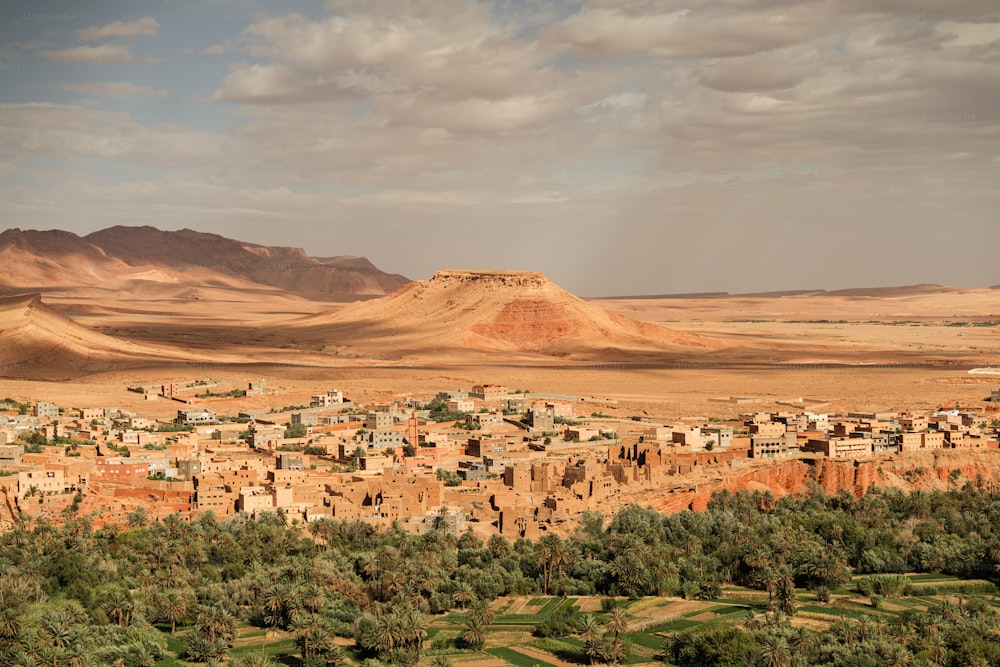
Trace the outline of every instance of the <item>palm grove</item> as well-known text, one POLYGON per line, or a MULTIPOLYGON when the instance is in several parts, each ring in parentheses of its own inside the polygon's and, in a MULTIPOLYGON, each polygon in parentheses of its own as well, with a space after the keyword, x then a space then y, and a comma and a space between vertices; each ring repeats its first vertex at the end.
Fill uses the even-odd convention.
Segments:
MULTIPOLYGON (((568 538, 549 533, 536 542, 493 536, 484 542, 470 531, 454 537, 441 526, 421 536, 324 518, 303 529, 279 513, 219 521, 209 513, 189 522, 176 515, 152 523, 138 511, 126 526, 94 529, 88 517, 67 515, 64 527, 26 519, 2 536, 0 551, 0 665, 151 666, 163 658, 166 638, 182 644, 181 657, 195 663, 229 659, 240 624, 284 631, 295 639, 299 665, 446 663, 444 652, 428 656, 427 626, 442 613, 461 619, 461 633, 449 649, 480 650, 487 642, 497 597, 522 595, 607 596, 603 611, 591 615, 567 611, 538 624, 536 635, 572 635, 580 640, 582 662, 617 663, 629 657, 628 616, 613 599, 659 596, 714 599, 725 586, 740 585, 766 592, 767 608, 737 623, 693 627, 665 635, 657 657, 670 665, 1000 665, 1000 617, 991 597, 970 597, 958 606, 946 600, 929 612, 895 615, 889 621, 844 620, 821 632, 792 627, 789 621, 806 598, 820 604, 850 581, 878 604, 883 595, 900 595, 906 581, 892 573, 935 572, 995 581, 1000 560, 1000 497, 982 485, 968 484, 962 489, 932 493, 872 489, 862 499, 819 491, 778 500, 761 493, 716 494, 706 511, 665 515, 637 506, 626 507, 607 522, 597 513, 587 512, 568 538)), ((243 654, 232 664, 270 664, 266 656, 243 654)))

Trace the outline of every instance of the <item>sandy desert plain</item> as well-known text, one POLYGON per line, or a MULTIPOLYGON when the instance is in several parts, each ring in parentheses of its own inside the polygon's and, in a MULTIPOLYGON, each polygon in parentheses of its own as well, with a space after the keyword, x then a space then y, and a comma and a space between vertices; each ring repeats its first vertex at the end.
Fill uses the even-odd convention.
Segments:
POLYGON ((264 376, 275 393, 240 401, 250 407, 295 404, 323 387, 335 386, 360 400, 424 393, 488 382, 524 389, 590 397, 624 415, 732 417, 748 408, 709 399, 738 395, 759 399, 752 409, 773 409, 803 396, 826 411, 932 409, 942 406, 988 407, 983 401, 1000 382, 1000 376, 968 373, 971 369, 1000 366, 1000 289, 931 286, 782 294, 578 299, 543 280, 541 289, 489 285, 434 285, 439 278, 413 283, 391 296, 348 303, 251 284, 203 285, 143 276, 106 285, 45 288, 41 300, 8 297, 0 310, 0 394, 23 398, 45 398, 65 405, 110 404, 168 417, 173 406, 146 402, 123 390, 130 383, 152 384, 209 376, 238 383, 264 376), (622 316, 646 324, 640 333, 610 330, 622 316))

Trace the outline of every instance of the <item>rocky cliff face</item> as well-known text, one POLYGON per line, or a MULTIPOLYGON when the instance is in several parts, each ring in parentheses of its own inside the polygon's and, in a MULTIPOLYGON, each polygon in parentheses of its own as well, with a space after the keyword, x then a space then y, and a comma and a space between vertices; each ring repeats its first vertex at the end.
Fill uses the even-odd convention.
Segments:
POLYGON ((543 272, 512 271, 470 270, 442 270, 435 273, 427 282, 428 286, 432 286, 447 289, 467 285, 472 285, 486 289, 501 290, 516 288, 543 288, 550 284, 543 272))
POLYGON ((739 468, 730 469, 721 481, 702 484, 690 490, 668 494, 654 507, 665 512, 675 512, 690 509, 701 511, 706 509, 713 493, 717 491, 769 491, 775 497, 806 492, 814 482, 832 495, 844 489, 856 497, 862 497, 871 486, 898 488, 908 492, 917 490, 930 491, 959 487, 967 482, 987 483, 1000 481, 1000 450, 945 450, 909 453, 859 461, 841 461, 822 458, 778 461, 771 464, 751 462, 752 469, 741 472, 739 468))

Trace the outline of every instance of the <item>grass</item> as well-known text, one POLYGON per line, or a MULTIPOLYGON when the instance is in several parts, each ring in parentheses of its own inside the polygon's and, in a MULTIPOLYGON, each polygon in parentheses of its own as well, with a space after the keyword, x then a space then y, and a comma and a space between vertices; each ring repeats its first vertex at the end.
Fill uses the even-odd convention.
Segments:
MULTIPOLYGON (((498 615, 494 621, 494 625, 534 625, 549 618, 553 613, 562 608, 572 608, 577 602, 578 598, 568 598, 554 597, 547 600, 538 612, 530 614, 510 614, 498 615)), ((451 620, 453 614, 445 618, 451 620)), ((464 620, 464 615, 458 620, 464 620)))
POLYGON ((657 651, 663 646, 664 641, 664 637, 646 632, 629 634, 625 637, 630 640, 633 644, 657 651))
POLYGON ((913 582, 938 581, 959 581, 958 577, 950 575, 930 573, 923 573, 921 574, 912 574, 904 575, 913 582))
POLYGON ((251 644, 235 647, 230 652, 234 657, 244 654, 262 651, 270 656, 288 655, 299 652, 299 650, 294 639, 283 639, 273 642, 258 644, 251 644))
POLYGON ((552 654, 562 660, 567 662, 580 663, 589 663, 583 643, 579 640, 571 638, 542 638, 533 640, 528 645, 541 650, 552 654))
POLYGON ((702 624, 700 623, 702 622, 685 619, 681 619, 650 627, 645 630, 645 634, 650 634, 662 632, 682 630, 702 624))
POLYGON ((167 650, 177 655, 183 654, 186 649, 185 643, 178 637, 169 635, 165 635, 164 638, 165 638, 167 650))
POLYGON ((176 658, 172 656, 165 655, 155 663, 155 667, 181 667, 186 663, 183 663, 176 658))
POLYGON ((733 611, 740 610, 746 611, 747 607, 741 605, 721 604, 703 610, 718 615, 732 613, 733 611))
POLYGON ((555 665, 526 655, 508 648, 500 647, 487 649, 486 652, 507 662, 518 667, 556 667, 555 665))
MULTIPOLYGON (((808 612, 815 614, 821 615, 851 618, 856 620, 860 620, 865 618, 869 618, 876 614, 862 612, 834 607, 807 605, 800 608, 799 611, 808 612)), ((873 613, 876 610, 872 609, 873 613)))

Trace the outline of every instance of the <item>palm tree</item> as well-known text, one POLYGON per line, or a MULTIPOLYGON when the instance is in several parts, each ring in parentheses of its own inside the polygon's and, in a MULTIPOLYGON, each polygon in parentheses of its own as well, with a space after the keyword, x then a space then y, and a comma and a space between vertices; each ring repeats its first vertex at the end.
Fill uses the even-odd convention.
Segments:
POLYGON ((771 635, 764 638, 758 653, 761 667, 789 667, 792 656, 791 650, 787 642, 784 637, 771 635))
POLYGON ((806 652, 806 653, 812 650, 815 645, 815 637, 813 633, 805 628, 800 627, 795 630, 795 633, 792 639, 792 645, 797 651, 806 652))
POLYGON ((616 664, 626 658, 628 653, 621 639, 621 635, 626 633, 628 629, 628 617, 624 608, 616 606, 609 613, 606 626, 608 632, 613 635, 613 639, 610 656, 607 656, 612 664, 616 664))
POLYGON ((426 618, 419 610, 412 606, 408 605, 401 612, 402 635, 403 643, 408 658, 412 664, 418 664, 424 638, 426 634, 426 618))
POLYGON ((748 609, 744 617, 742 624, 744 629, 751 632, 760 629, 762 626, 762 622, 754 609, 748 609))
POLYGON ((601 629, 595 617, 591 614, 585 614, 581 619, 579 625, 579 630, 580 638, 585 644, 588 658, 591 664, 596 664, 600 654, 601 629))
POLYGON ((496 613, 492 610, 490 601, 482 599, 476 599, 472 604, 469 614, 470 618, 474 618, 480 621, 482 624, 487 626, 493 623, 496 613))
POLYGON ((485 626, 481 621, 471 618, 466 621, 466 632, 463 638, 468 645, 472 648, 477 649, 481 648, 485 642, 485 626))
POLYGON ((313 635, 318 629, 321 623, 321 619, 317 614, 311 613, 299 613, 294 615, 291 621, 291 631, 295 634, 297 642, 302 643, 302 658, 305 663, 311 658, 311 640, 313 635))
POLYGON ((401 617, 396 611, 381 615, 376 621, 374 640, 376 648, 379 654, 388 654, 400 644, 404 639, 404 629, 401 617))
POLYGON ((177 622, 183 620, 187 615, 190 608, 191 602, 190 598, 177 589, 169 589, 156 597, 155 602, 158 612, 164 620, 170 622, 171 626, 171 635, 175 634, 177 622))
POLYGON ((209 644, 215 645, 218 638, 228 643, 235 632, 235 619, 225 608, 218 604, 214 604, 202 608, 198 616, 197 623, 207 634, 209 644))
POLYGON ((67 655, 65 663, 66 667, 91 667, 93 664, 90 657, 84 652, 78 648, 76 648, 67 655))
POLYGON ((628 629, 628 615, 623 607, 615 606, 609 613, 607 621, 607 630, 617 638, 622 634, 626 633, 628 629))
POLYGON ((475 600, 476 596, 471 587, 466 582, 461 582, 458 589, 452 594, 452 599, 460 608, 464 609, 467 604, 475 600))
POLYGON ((940 665, 944 664, 947 651, 947 646, 943 638, 940 633, 933 633, 925 642, 925 646, 930 653, 933 661, 935 665, 940 665))
POLYGON ((786 614, 791 615, 795 613, 795 593, 794 580, 791 573, 788 569, 784 569, 777 578, 776 593, 779 603, 779 609, 786 614))
POLYGON ((913 654, 904 646, 897 644, 892 644, 886 654, 882 656, 886 667, 912 667, 915 660, 913 654))
POLYGON ((103 603, 102 608, 109 618, 121 627, 129 627, 135 610, 135 607, 130 595, 120 588, 113 588, 103 603))
POLYGON ((552 566, 554 555, 557 545, 561 540, 557 535, 551 534, 546 534, 538 541, 538 552, 537 561, 542 573, 542 594, 547 596, 549 584, 551 579, 552 566))
POLYGON ((18 650, 11 655, 11 667, 38 667, 39 664, 32 654, 23 650, 18 650))
POLYGON ((290 592, 287 585, 278 583, 268 587, 263 593, 264 602, 262 608, 264 615, 265 622, 269 625, 276 626, 283 626, 287 623, 288 610, 290 603, 290 592))
POLYGON ((262 650, 259 654, 254 652, 244 654, 233 659, 230 663, 230 667, 279 667, 277 663, 268 656, 262 650))
POLYGON ((298 598, 304 608, 310 612, 317 612, 325 606, 327 601, 327 596, 325 591, 318 585, 309 585, 298 598))
POLYGON ((9 642, 16 640, 20 632, 21 626, 21 620, 17 609, 13 607, 5 607, 0 612, 0 641, 9 642))

